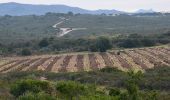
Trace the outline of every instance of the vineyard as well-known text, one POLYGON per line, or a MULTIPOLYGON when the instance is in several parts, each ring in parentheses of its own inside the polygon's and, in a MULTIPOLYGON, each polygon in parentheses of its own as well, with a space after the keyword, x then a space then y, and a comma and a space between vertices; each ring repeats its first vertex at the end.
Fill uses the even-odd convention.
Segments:
POLYGON ((163 66, 170 66, 170 47, 156 47, 152 48, 141 48, 133 49, 117 50, 111 51, 104 53, 84 53, 78 54, 49 55, 38 56, 18 57, 9 57, 1 58, 0 61, 0 73, 4 73, 16 71, 33 71, 37 70, 55 72, 78 72, 83 71, 98 70, 107 67, 115 67, 121 70, 126 71, 129 69, 140 70, 144 71, 145 69, 163 66))

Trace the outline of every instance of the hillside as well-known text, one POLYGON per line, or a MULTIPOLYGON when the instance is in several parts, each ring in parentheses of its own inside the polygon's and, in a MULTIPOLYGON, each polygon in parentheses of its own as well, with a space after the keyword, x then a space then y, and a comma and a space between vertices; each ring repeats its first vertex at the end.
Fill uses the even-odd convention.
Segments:
POLYGON ((73 37, 77 36, 79 37, 86 36, 86 37, 94 34, 96 35, 100 35, 113 34, 111 35, 118 34, 131 34, 135 33, 140 34, 148 34, 163 33, 168 30, 169 30, 169 22, 170 16, 154 16, 150 17, 144 16, 145 17, 131 16, 126 15, 112 16, 106 16, 88 15, 82 15, 78 16, 74 16, 70 18, 70 19, 59 25, 59 27, 66 28, 87 28, 84 30, 72 31, 68 36, 73 37))
POLYGON ((81 15, 63 14, 47 13, 46 15, 38 16, 33 15, 25 16, 1 16, 0 19, 0 41, 4 43, 9 42, 28 40, 37 40, 41 39, 45 37, 58 37, 60 33, 63 29, 68 29, 66 30, 71 31, 66 34, 61 36, 76 38, 93 36, 106 35, 125 34, 134 34, 134 33, 147 35, 148 34, 161 34, 166 32, 170 30, 170 17, 169 15, 163 16, 161 15, 157 16, 145 16, 141 17, 135 16, 129 16, 125 15, 113 16, 91 15, 81 15), (60 22, 63 22, 54 27, 52 27, 56 24, 60 22))
POLYGON ((36 56, 24 57, 17 57, 1 58, 0 63, 0 72, 3 73, 19 71, 33 71, 38 70, 50 72, 78 72, 83 71, 98 70, 107 67, 115 67, 121 70, 126 71, 130 69, 139 70, 143 70, 153 68, 159 66, 170 66, 170 47, 157 47, 153 48, 148 48, 128 49, 122 50, 110 51, 106 53, 83 53, 73 54, 53 55, 36 56))

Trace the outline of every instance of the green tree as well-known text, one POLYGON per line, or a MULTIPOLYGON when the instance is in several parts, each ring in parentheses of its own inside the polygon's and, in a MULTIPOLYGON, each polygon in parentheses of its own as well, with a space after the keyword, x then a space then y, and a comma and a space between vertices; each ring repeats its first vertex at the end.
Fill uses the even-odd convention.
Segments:
POLYGON ((128 39, 124 39, 119 45, 120 47, 129 48, 140 47, 144 45, 142 44, 140 39, 136 39, 135 37, 135 39, 127 38, 128 39))
POLYGON ((99 37, 97 40, 97 41, 96 45, 99 51, 102 52, 107 52, 105 51, 112 48, 111 41, 106 37, 99 37))
POLYGON ((110 39, 109 39, 106 37, 100 37, 96 39, 95 44, 94 42, 91 46, 90 44, 90 50, 94 52, 98 51, 103 52, 107 52, 105 51, 112 48, 112 45, 110 39))
POLYGON ((49 41, 45 38, 43 39, 39 42, 39 46, 42 47, 47 47, 49 45, 49 41))
POLYGON ((22 49, 21 54, 24 56, 28 56, 32 54, 30 50, 26 48, 24 49, 22 49))

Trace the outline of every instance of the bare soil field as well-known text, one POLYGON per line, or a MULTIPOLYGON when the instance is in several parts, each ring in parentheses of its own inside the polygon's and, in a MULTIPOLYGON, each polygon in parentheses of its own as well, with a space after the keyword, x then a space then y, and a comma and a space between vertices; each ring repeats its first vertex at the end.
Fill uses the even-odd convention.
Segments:
POLYGON ((121 70, 126 71, 130 69, 136 70, 140 70, 145 71, 145 69, 154 68, 154 67, 163 66, 170 66, 170 47, 166 46, 165 47, 161 47, 141 48, 130 49, 118 50, 114 50, 104 53, 97 53, 99 52, 93 53, 72 53, 68 54, 50 55, 35 56, 19 57, 5 57, 0 59, 0 73, 4 73, 16 71, 35 71, 35 70, 55 72, 72 72, 83 71, 98 70, 107 67, 115 67, 121 70))

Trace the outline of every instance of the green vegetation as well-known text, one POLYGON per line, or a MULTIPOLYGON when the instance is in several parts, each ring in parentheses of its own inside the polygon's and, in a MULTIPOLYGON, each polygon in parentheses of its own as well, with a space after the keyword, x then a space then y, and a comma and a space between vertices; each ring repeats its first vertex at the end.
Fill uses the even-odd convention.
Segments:
POLYGON ((19 97, 18 100, 58 100, 56 98, 48 94, 42 92, 38 93, 31 93, 29 92, 19 97))
POLYGON ((145 70, 147 71, 145 73, 139 72, 132 72, 134 71, 124 72, 120 71, 114 68, 105 68, 98 71, 70 73, 61 73, 39 72, 15 72, 11 73, 1 74, 0 79, 1 79, 0 84, 0 91, 5 91, 0 93, 0 99, 11 100, 68 100, 90 100, 88 99, 95 100, 169 100, 170 96, 169 92, 170 90, 169 86, 170 78, 169 76, 170 72, 170 67, 159 67, 154 69, 145 70), (44 76, 46 80, 42 80, 44 76))
POLYGON ((70 11, 68 14, 56 13, 48 13, 44 15, 38 16, 34 15, 24 16, 10 16, 8 15, 4 16, 0 16, 0 55, 14 55, 18 54, 21 55, 25 55, 22 53, 25 48, 31 51, 28 55, 33 54, 69 52, 92 51, 96 52, 97 51, 104 52, 109 49, 113 48, 131 48, 138 47, 153 46, 157 45, 170 43, 170 34, 169 36, 170 31, 169 26, 170 26, 169 21, 170 17, 169 15, 163 16, 151 16, 145 17, 147 16, 138 17, 138 15, 129 16, 127 15, 112 16, 94 15, 85 15, 77 14, 73 15, 70 11), (58 38, 57 33, 61 27, 64 28, 88 28, 85 30, 81 30, 73 31, 63 37, 58 38), (51 27, 57 23, 64 20, 64 22, 60 24, 55 28, 51 27))
POLYGON ((39 42, 39 46, 42 47, 47 47, 49 44, 48 40, 45 38, 39 42))
POLYGON ((73 100, 74 97, 78 98, 82 95, 85 94, 89 95, 89 93, 95 92, 95 87, 89 85, 88 87, 88 85, 84 85, 76 82, 70 81, 60 81, 62 82, 58 82, 55 87, 56 87, 56 90, 60 92, 60 93, 64 95, 63 97, 66 97, 68 99, 73 100))
POLYGON ((61 13, 56 14, 50 13, 45 14, 47 15, 38 16, 34 15, 22 16, 10 16, 8 15, 4 16, 0 16, 0 42, 9 43, 13 43, 26 41, 39 40, 43 38, 48 37, 55 36, 56 31, 52 26, 58 22, 61 21, 60 17, 69 17, 69 15, 67 14, 59 14, 61 13))
POLYGON ((42 92, 48 92, 50 95, 52 90, 53 90, 52 87, 51 87, 49 82, 35 80, 31 80, 27 79, 29 80, 22 80, 17 82, 11 86, 11 92, 10 90, 11 94, 12 94, 17 97, 26 93, 27 92, 37 93, 42 92))
POLYGON ((30 50, 25 48, 25 49, 22 50, 21 53, 23 56, 27 56, 31 55, 31 51, 30 50))
POLYGON ((170 43, 170 37, 169 32, 163 34, 147 35, 134 34, 126 35, 119 35, 115 37, 99 36, 100 37, 88 38, 80 38, 76 39, 66 38, 56 38, 50 37, 52 38, 45 38, 38 40, 34 41, 26 42, 15 43, 7 45, 1 44, 0 47, 0 54, 3 55, 9 55, 13 54, 26 55, 34 54, 55 53, 75 52, 89 51, 94 52, 104 52, 110 49, 125 48, 132 48, 145 47, 161 45, 170 43))
POLYGON ((101 37, 97 38, 97 39, 94 44, 91 44, 90 49, 92 51, 96 52, 97 51, 102 52, 106 52, 107 50, 112 48, 112 46, 111 42, 108 38, 104 37, 101 37))
POLYGON ((170 17, 169 15, 165 16, 148 16, 138 17, 138 15, 134 16, 125 15, 113 16, 92 15, 91 15, 78 15, 80 16, 76 16, 70 17, 72 18, 61 25, 62 27, 83 28, 87 28, 87 30, 84 30, 74 31, 67 35, 66 36, 74 38, 77 37, 87 37, 93 35, 94 32, 95 34, 96 35, 106 35, 125 34, 137 34, 135 33, 144 34, 160 34, 165 32, 169 30, 169 21, 170 17))
MULTIPOLYGON (((110 49, 129 48, 135 48, 153 46, 161 45, 170 43, 170 15, 162 16, 141 16, 135 15, 131 16, 127 15, 112 16, 100 15, 84 15, 78 14, 74 15, 71 11, 67 14, 55 13, 49 13, 39 16, 34 15, 24 16, 0 16, 0 56, 18 55, 27 56, 34 54, 42 54, 72 52, 80 52, 84 51, 97 52, 105 52, 110 49), (88 28, 84 30, 73 31, 63 37, 58 38, 57 33, 61 27, 64 28, 88 28), (51 26, 55 24, 62 21, 64 22, 60 24, 55 28, 51 26)), ((112 68, 108 67, 100 70, 85 72, 63 73, 56 73, 39 71, 33 72, 33 71, 4 73, 0 73, 0 100, 70 100, 170 100, 170 67, 164 66, 160 66, 153 69, 147 69, 145 73, 132 71, 126 72, 121 71, 115 68, 112 68)), ((121 54, 118 51, 117 55, 121 54)))
POLYGON ((146 17, 147 16, 141 17, 124 15, 116 16, 112 16, 92 15, 78 15, 80 14, 72 15, 71 12, 67 14, 55 13, 48 13, 45 15, 38 16, 34 15, 24 16, 10 16, 8 15, 4 16, 0 16, 0 42, 8 42, 6 43, 17 42, 34 40, 38 40, 47 37, 55 37, 58 30, 55 30, 52 26, 57 23, 61 21, 61 18, 65 17, 71 19, 64 22, 64 23, 58 26, 59 29, 59 27, 72 28, 87 28, 87 30, 84 30, 74 31, 64 37, 67 37, 76 38, 93 36, 94 34, 98 36, 101 35, 105 35, 126 34, 137 34, 135 33, 144 34, 159 34, 164 33, 170 30, 169 28, 170 24, 169 23, 170 17, 169 15, 156 17, 158 16, 146 17))

